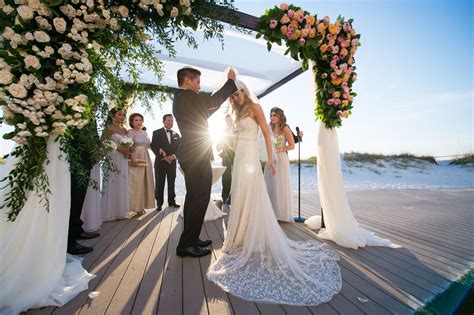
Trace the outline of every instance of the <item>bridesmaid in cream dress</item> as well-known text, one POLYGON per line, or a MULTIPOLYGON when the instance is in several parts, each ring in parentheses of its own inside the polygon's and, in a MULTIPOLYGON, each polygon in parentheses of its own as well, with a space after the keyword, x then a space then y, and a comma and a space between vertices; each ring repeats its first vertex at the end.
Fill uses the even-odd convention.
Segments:
POLYGON ((148 151, 150 147, 150 140, 146 132, 142 129, 144 120, 143 116, 138 113, 134 113, 129 118, 129 122, 131 129, 128 130, 128 137, 132 139, 134 144, 130 157, 129 180, 129 194, 130 210, 138 213, 139 214, 144 214, 146 209, 150 209, 155 208, 154 185, 151 160, 148 151))
POLYGON ((293 135, 290 129, 286 123, 286 117, 283 110, 277 107, 271 108, 270 117, 271 121, 269 125, 272 133, 273 133, 274 143, 278 157, 277 163, 275 163, 276 173, 274 176, 270 173, 268 168, 265 168, 264 175, 267 188, 277 219, 281 221, 293 222, 292 203, 291 177, 289 160, 287 152, 294 149, 295 145, 293 135))
POLYGON ((101 208, 103 221, 112 221, 112 220, 129 218, 129 172, 128 159, 130 148, 121 144, 122 140, 127 138, 127 131, 123 126, 125 119, 125 114, 122 109, 112 109, 109 113, 109 122, 106 127, 106 134, 117 146, 117 150, 109 153, 110 160, 116 168, 117 172, 108 172, 108 180, 103 180, 103 195, 101 208))

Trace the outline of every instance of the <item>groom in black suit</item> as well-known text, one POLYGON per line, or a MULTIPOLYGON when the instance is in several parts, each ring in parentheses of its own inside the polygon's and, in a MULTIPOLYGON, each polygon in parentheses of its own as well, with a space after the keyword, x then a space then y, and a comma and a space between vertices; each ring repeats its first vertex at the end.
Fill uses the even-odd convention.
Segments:
POLYGON ((168 205, 172 207, 180 207, 175 201, 175 194, 176 162, 176 156, 179 146, 180 138, 179 134, 172 130, 174 121, 172 114, 167 114, 163 116, 163 121, 164 127, 154 131, 152 137, 151 148, 155 155, 155 161, 154 165, 155 169, 155 198, 157 202, 157 211, 161 211, 164 200, 164 191, 165 179, 167 179, 168 191, 168 205))
POLYGON ((177 255, 198 257, 210 254, 211 250, 207 248, 212 242, 211 240, 200 240, 199 237, 210 197, 212 181, 212 171, 210 162, 213 157, 211 143, 209 138, 208 123, 207 119, 220 107, 223 102, 237 90, 235 83, 236 74, 232 68, 227 75, 228 80, 222 88, 212 95, 208 93, 200 93, 200 71, 192 68, 183 68, 177 71, 178 84, 180 88, 174 95, 173 112, 182 136, 180 149, 177 155, 184 173, 186 188, 186 197, 184 207, 184 228, 177 249, 177 255))

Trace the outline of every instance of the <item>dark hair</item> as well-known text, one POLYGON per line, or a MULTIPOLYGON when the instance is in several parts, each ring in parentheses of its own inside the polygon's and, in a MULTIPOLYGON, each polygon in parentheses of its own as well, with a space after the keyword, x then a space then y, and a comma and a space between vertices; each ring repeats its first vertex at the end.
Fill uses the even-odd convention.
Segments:
POLYGON ((185 67, 180 69, 177 71, 177 76, 178 86, 182 86, 186 77, 190 79, 195 79, 196 77, 201 75, 201 73, 199 70, 189 67, 185 67))
POLYGON ((134 118, 137 117, 141 117, 144 122, 144 118, 143 115, 142 115, 139 113, 134 113, 130 115, 129 120, 129 124, 131 128, 134 128, 133 123, 134 118))
POLYGON ((111 124, 113 121, 113 119, 116 113, 120 111, 123 111, 123 108, 114 108, 110 110, 107 115, 106 124, 111 124))
MULTIPOLYGON (((287 120, 283 110, 281 108, 277 107, 273 107, 270 111, 270 113, 274 113, 278 116, 279 120, 278 126, 282 131, 286 125, 287 126, 286 122, 287 120)), ((273 123, 272 126, 273 128, 273 123)))
POLYGON ((164 115, 162 121, 163 119, 163 123, 165 121, 167 117, 173 117, 172 114, 166 114, 164 115))

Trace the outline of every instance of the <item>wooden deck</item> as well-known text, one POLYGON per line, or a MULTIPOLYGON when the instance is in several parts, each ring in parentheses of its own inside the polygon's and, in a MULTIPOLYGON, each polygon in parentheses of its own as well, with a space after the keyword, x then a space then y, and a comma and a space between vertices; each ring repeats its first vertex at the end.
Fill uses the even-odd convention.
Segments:
MULTIPOLYGON (((446 288, 461 275, 474 266, 474 189, 458 189, 454 190, 373 190, 348 192, 349 200, 356 218, 362 226, 403 246, 399 249, 372 247, 355 250, 342 248, 331 242, 327 242, 339 253, 343 284, 341 292, 328 303, 309 307, 300 307, 255 303, 242 300, 224 292, 206 279, 205 274, 209 265, 219 254, 223 239, 222 220, 205 223, 201 237, 213 239, 213 255, 198 259, 176 257, 175 250, 182 227, 182 219, 176 217, 177 209, 167 208, 159 213, 152 211, 141 217, 107 223, 101 229, 101 237, 82 243, 94 247, 94 251, 86 255, 83 264, 91 272, 98 276, 90 282, 90 288, 63 307, 31 310, 29 314, 254 314, 409 314, 446 288), (92 300, 87 297, 90 291, 99 291, 100 295, 92 300), (358 298, 369 300, 362 303, 358 298)), ((307 229, 302 223, 281 224, 290 239, 315 239, 315 232, 307 229)), ((302 214, 308 216, 319 213, 319 202, 317 193, 306 192, 302 194, 302 214)))

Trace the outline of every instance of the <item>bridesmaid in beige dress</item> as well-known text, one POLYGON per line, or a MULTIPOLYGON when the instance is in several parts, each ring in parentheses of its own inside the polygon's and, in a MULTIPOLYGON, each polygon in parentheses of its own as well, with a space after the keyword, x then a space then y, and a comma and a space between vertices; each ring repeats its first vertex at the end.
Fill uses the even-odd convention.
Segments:
POLYGON ((144 214, 146 209, 150 209, 155 208, 154 185, 151 160, 148 151, 150 147, 150 140, 147 134, 143 129, 144 118, 140 113, 135 113, 129 116, 129 122, 131 129, 128 130, 128 137, 132 139, 134 143, 130 156, 129 180, 130 186, 129 193, 130 211, 136 212, 139 214, 144 214))
POLYGON ((274 138, 274 144, 278 157, 278 161, 275 165, 276 170, 276 174, 272 175, 267 168, 265 169, 264 176, 266 182, 267 188, 276 216, 279 221, 293 222, 292 203, 291 175, 289 159, 287 152, 294 149, 295 146, 292 132, 286 123, 286 117, 283 110, 277 107, 271 108, 270 117, 270 129, 274 138))

